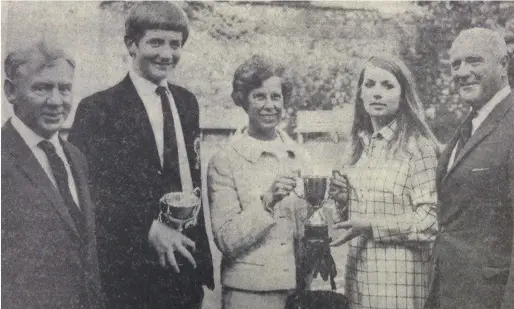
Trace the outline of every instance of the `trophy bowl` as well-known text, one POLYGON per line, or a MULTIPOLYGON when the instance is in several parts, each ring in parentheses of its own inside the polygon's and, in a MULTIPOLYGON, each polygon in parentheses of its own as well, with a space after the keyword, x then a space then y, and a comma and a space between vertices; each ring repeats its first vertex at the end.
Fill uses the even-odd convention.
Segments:
POLYGON ((327 178, 319 176, 303 176, 304 190, 304 194, 305 198, 309 203, 313 207, 317 209, 321 207, 323 202, 325 199, 325 195, 327 188, 327 178))
POLYGON ((161 197, 159 201, 160 213, 159 217, 162 222, 169 224, 175 220, 189 220, 194 219, 194 217, 200 207, 201 203, 199 188, 197 191, 196 189, 192 192, 172 192, 168 193, 161 197))

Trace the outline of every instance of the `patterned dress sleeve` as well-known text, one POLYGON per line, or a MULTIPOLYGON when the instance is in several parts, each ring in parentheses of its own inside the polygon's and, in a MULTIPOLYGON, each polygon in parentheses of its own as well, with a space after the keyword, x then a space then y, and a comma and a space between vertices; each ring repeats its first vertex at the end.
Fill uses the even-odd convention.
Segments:
POLYGON ((412 212, 407 212, 402 215, 396 216, 396 220, 381 220, 377 219, 372 222, 372 237, 376 242, 397 243, 409 243, 428 242, 433 241, 438 230, 436 218, 437 197, 436 188, 436 176, 437 156, 434 148, 426 141, 422 139, 419 144, 419 146, 410 159, 409 164, 409 175, 406 186, 410 191, 410 196, 412 212))

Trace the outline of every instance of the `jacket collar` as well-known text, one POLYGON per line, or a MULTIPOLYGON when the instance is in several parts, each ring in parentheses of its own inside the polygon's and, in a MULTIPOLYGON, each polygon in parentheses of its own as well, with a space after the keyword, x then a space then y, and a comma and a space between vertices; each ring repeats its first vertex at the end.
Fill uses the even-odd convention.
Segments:
POLYGON ((151 96, 159 96, 156 92, 157 87, 159 86, 163 87, 169 92, 168 84, 166 79, 162 80, 158 85, 138 75, 135 71, 131 69, 128 74, 134 86, 140 97, 151 96))
POLYGON ((253 162, 257 162, 260 157, 263 153, 272 153, 279 157, 281 153, 286 153, 290 157, 297 157, 299 150, 295 142, 282 130, 277 130, 278 138, 283 142, 276 144, 280 145, 280 149, 276 149, 276 152, 271 151, 265 147, 265 143, 254 138, 248 135, 246 128, 245 128, 235 133, 231 140, 231 145, 235 151, 249 161, 253 162))

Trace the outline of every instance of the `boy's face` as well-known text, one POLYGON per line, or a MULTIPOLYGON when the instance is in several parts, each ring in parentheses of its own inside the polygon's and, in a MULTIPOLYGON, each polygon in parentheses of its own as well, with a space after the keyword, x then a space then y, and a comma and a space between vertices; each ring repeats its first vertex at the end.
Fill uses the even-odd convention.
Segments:
POLYGON ((148 80, 156 84, 167 78, 168 74, 177 64, 180 58, 182 47, 183 33, 178 31, 164 30, 147 30, 138 43, 131 41, 128 47, 130 52, 133 56, 133 67, 138 74, 148 80))

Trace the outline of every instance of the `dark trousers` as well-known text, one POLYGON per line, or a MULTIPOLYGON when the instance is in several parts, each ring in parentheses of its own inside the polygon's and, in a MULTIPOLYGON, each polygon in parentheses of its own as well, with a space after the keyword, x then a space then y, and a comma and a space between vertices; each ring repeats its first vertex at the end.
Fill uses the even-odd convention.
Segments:
POLYGON ((180 274, 176 274, 171 268, 165 269, 158 265, 149 265, 136 271, 132 270, 120 271, 112 274, 110 278, 107 275, 103 285, 107 303, 105 308, 114 309, 201 309, 204 293, 202 285, 191 279, 193 277, 184 269, 180 274))

